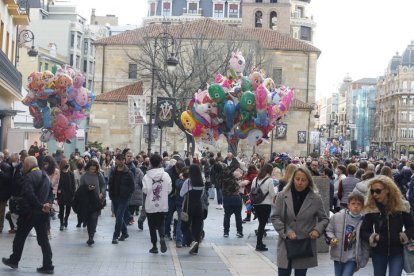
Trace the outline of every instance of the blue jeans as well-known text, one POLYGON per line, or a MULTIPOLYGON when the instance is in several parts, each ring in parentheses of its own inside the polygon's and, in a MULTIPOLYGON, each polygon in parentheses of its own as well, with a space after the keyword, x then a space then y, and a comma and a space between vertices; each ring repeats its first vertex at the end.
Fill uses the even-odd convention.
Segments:
POLYGON ((165 236, 171 237, 171 226, 173 215, 176 210, 176 198, 177 197, 173 196, 174 197, 168 196, 168 211, 165 216, 165 236))
POLYGON ((351 276, 354 274, 356 267, 356 262, 354 261, 349 261, 345 263, 337 261, 334 261, 335 276, 351 276))
POLYGON ((385 276, 386 274, 387 267, 388 265, 389 272, 388 276, 401 276, 403 267, 403 255, 384 256, 375 254, 373 254, 372 259, 373 266, 374 270, 374 276, 385 276))
POLYGON ((122 236, 127 234, 127 228, 126 223, 124 218, 125 216, 126 211, 128 207, 129 198, 125 199, 126 198, 123 199, 118 197, 112 199, 112 203, 114 207, 114 211, 116 218, 115 228, 113 236, 113 239, 118 239, 121 232, 122 232, 122 236))
POLYGON ((224 216, 223 226, 224 228, 224 233, 229 233, 230 227, 230 218, 232 214, 234 214, 236 223, 237 232, 242 233, 243 233, 242 220, 241 214, 242 208, 242 201, 240 196, 226 196, 223 198, 224 216))
POLYGON ((183 236, 181 228, 182 221, 181 220, 181 216, 182 208, 181 206, 176 208, 177 214, 177 218, 176 233, 176 244, 183 244, 183 236))
POLYGON ((220 205, 224 204, 223 203, 223 201, 222 188, 220 188, 216 187, 217 195, 217 203, 220 205))

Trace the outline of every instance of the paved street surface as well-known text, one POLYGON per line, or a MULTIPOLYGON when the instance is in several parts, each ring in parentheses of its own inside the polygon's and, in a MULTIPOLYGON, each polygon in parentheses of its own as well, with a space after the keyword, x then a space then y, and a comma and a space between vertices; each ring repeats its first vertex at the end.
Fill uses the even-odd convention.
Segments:
MULTIPOLYGON (((94 246, 90 247, 86 246, 87 233, 85 228, 76 228, 76 215, 72 213, 70 219, 68 229, 64 231, 59 231, 59 220, 52 221, 52 238, 51 243, 55 268, 55 275, 146 275, 179 276, 206 275, 217 276, 240 275, 246 276, 277 275, 276 258, 276 247, 277 235, 275 231, 269 231, 264 241, 269 248, 269 252, 259 253, 254 250, 256 240, 254 230, 259 222, 254 221, 244 224, 244 238, 237 238, 234 220, 232 216, 230 238, 222 237, 223 232, 222 228, 223 210, 216 210, 216 202, 210 200, 209 215, 205 222, 205 238, 199 249, 199 254, 195 256, 188 254, 188 248, 175 248, 175 243, 168 242, 168 251, 164 254, 160 253, 155 255, 148 252, 151 246, 148 228, 145 223, 143 231, 138 230, 136 223, 128 227, 130 238, 116 245, 111 244, 114 222, 108 205, 104 210, 99 220, 94 246)), ((12 270, 0 263, 0 275, 37 275, 35 268, 41 266, 42 254, 35 237, 28 237, 24 250, 22 259, 17 270, 12 270)), ((308 271, 308 275, 313 276, 334 275, 333 264, 328 253, 318 254, 319 266, 308 271)), ((6 220, 5 228, 0 236, 0 256, 9 256, 11 251, 13 235, 8 233, 9 228, 6 220)), ((355 275, 373 275, 371 262, 367 266, 355 275)), ((272 228, 269 223, 268 228, 272 228)))

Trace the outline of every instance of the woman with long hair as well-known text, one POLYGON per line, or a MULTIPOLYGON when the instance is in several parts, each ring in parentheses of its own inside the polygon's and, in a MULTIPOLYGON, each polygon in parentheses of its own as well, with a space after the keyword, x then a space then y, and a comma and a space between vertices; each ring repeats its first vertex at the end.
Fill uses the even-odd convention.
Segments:
POLYGON ((257 234, 256 251, 267 251, 268 249, 262 240, 265 232, 265 227, 270 215, 271 207, 274 198, 276 194, 274 189, 273 180, 271 176, 273 170, 273 166, 266 162, 260 170, 258 175, 252 182, 252 188, 259 188, 265 196, 264 200, 260 203, 254 204, 255 215, 257 216, 259 223, 257 234))
POLYGON ((381 175, 369 180, 368 187, 369 191, 367 201, 364 210, 365 216, 360 230, 362 239, 369 242, 372 252, 372 260, 374 271, 374 276, 381 276, 385 275, 388 266, 389 276, 398 276, 402 275, 403 263, 403 246, 410 240, 414 238, 414 221, 406 201, 404 201, 400 190, 391 178, 381 175))
POLYGON ((278 275, 283 276, 290 276, 292 269, 295 269, 295 275, 306 275, 308 268, 317 266, 316 240, 324 231, 329 221, 328 217, 324 208, 322 200, 317 188, 313 181, 310 171, 306 168, 302 166, 296 169, 291 179, 284 189, 277 195, 275 212, 272 216, 272 223, 279 236, 277 248, 277 257, 278 275), (312 257, 304 257, 289 259, 287 255, 286 245, 285 241, 288 239, 292 240, 310 238, 313 255, 312 257))
POLYGON ((293 174, 297 167, 298 166, 292 163, 285 168, 285 171, 282 178, 279 180, 278 191, 279 192, 281 192, 286 185, 287 185, 291 178, 293 174))
POLYGON ((89 239, 87 240, 87 244, 90 245, 94 244, 94 240, 93 240, 96 229, 98 218, 101 212, 102 207, 102 201, 105 196, 106 184, 103 175, 99 171, 99 164, 96 160, 92 159, 85 165, 85 173, 81 177, 80 181, 80 185, 76 193, 75 197, 75 201, 77 205, 74 209, 76 208, 77 213, 80 214, 81 219, 84 224, 86 222, 89 239))
POLYGON ((60 230, 62 231, 67 228, 68 224, 68 220, 71 210, 71 206, 75 192, 76 187, 75 186, 75 181, 73 172, 70 171, 70 167, 68 159, 61 159, 60 166, 60 175, 58 187, 57 192, 57 199, 59 207, 60 230))
POLYGON ((107 152, 105 155, 105 159, 103 160, 102 165, 101 167, 103 172, 106 183, 108 183, 109 175, 111 168, 115 166, 115 162, 113 157, 110 152, 107 152))
POLYGON ((201 242, 201 237, 203 222, 203 214, 201 198, 204 189, 205 189, 202 177, 201 169, 199 165, 193 164, 189 166, 189 177, 182 185, 180 192, 180 196, 184 198, 183 211, 188 213, 188 221, 182 221, 182 231, 186 241, 190 246, 189 254, 198 254, 199 243, 201 242))

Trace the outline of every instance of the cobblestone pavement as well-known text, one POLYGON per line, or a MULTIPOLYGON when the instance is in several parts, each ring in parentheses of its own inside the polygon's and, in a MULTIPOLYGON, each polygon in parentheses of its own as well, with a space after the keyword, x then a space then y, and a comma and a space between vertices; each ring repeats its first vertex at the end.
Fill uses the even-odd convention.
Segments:
MULTIPOLYGON (((148 252, 151 246, 148 228, 145 223, 143 231, 138 230, 136 223, 128 227, 130 237, 125 241, 115 245, 111 244, 115 220, 111 217, 110 208, 106 207, 100 217, 95 238, 95 245, 91 247, 86 246, 87 233, 85 228, 76 228, 76 215, 72 213, 69 222, 68 230, 59 231, 59 220, 51 221, 52 229, 52 236, 51 243, 55 268, 55 275, 97 275, 101 276, 110 275, 159 275, 165 276, 180 275, 199 276, 206 275, 217 276, 240 275, 246 276, 277 275, 276 258, 276 247, 277 235, 275 231, 269 231, 264 241, 269 248, 269 252, 259 253, 254 250, 256 240, 254 231, 259 222, 254 221, 244 224, 244 238, 236 238, 234 218, 232 218, 229 238, 224 238, 222 228, 223 210, 217 210, 215 201, 210 200, 209 215, 205 222, 205 238, 200 247, 198 255, 188 255, 188 248, 176 248, 173 242, 168 242, 168 249, 167 253, 152 254, 148 252)), ((28 237, 25 246, 22 259, 17 270, 12 270, 0 263, 0 275, 36 275, 36 267, 41 266, 42 254, 35 237, 28 237)), ((318 254, 319 266, 308 270, 308 275, 315 276, 334 275, 333 264, 328 253, 318 254)), ((5 228, 0 236, 0 256, 7 258, 10 254, 14 235, 8 233, 8 223, 5 221, 5 228)), ((371 262, 363 269, 355 275, 373 275, 371 262)), ((267 228, 272 229, 270 223, 267 228)))

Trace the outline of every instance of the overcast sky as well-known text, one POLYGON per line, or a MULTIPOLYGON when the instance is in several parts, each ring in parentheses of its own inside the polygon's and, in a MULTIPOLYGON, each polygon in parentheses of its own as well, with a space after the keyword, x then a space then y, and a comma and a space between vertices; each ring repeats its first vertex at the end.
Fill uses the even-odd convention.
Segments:
MULTIPOLYGON (((314 37, 314 45, 322 51, 317 67, 317 97, 327 96, 336 90, 348 72, 353 80, 368 77, 376 78, 383 74, 391 58, 398 50, 401 55, 414 36, 414 0, 394 0, 390 1, 374 0, 312 0, 307 14, 313 15, 317 25, 314 37)), ((89 20, 92 8, 96 8, 96 15, 114 14, 118 16, 120 25, 129 24, 137 25, 141 23, 143 18, 147 13, 147 0, 119 0, 115 1, 103 0, 72 0, 78 7, 79 12, 89 20)))

